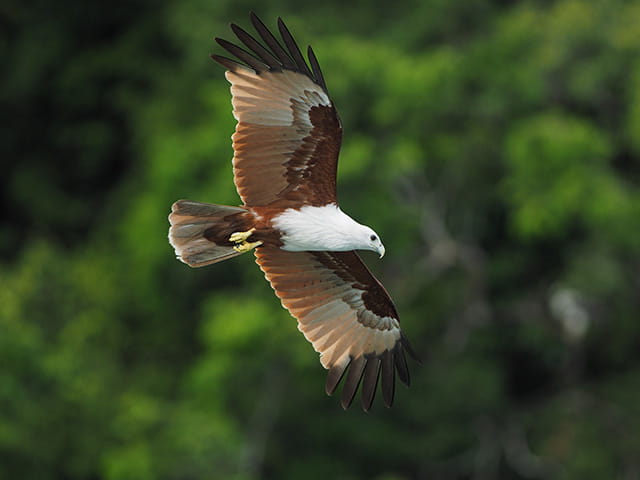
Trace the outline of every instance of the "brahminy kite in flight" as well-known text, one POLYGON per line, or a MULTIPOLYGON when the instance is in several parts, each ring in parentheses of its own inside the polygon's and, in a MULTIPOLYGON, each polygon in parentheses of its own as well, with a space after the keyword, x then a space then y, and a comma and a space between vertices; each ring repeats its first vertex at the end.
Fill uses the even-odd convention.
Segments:
POLYGON ((400 327, 398 313, 387 291, 365 266, 355 250, 371 250, 383 257, 385 250, 378 234, 368 227, 358 223, 339 209, 336 192, 337 163, 342 137, 342 128, 314 52, 308 47, 309 67, 287 27, 279 18, 278 25, 283 45, 254 13, 250 19, 264 44, 235 24, 230 26, 246 49, 219 38, 217 42, 236 59, 212 55, 214 60, 226 67, 226 78, 231 84, 233 114, 238 123, 232 138, 234 183, 244 204, 238 207, 179 200, 172 205, 169 239, 179 260, 193 267, 209 265, 255 249, 256 261, 284 306, 298 321, 298 327, 320 356, 321 363, 328 371, 326 391, 331 396, 344 376, 341 400, 342 407, 348 409, 361 382, 362 409, 370 410, 379 378, 384 402, 389 407, 393 401, 396 374, 406 386, 410 381, 405 352, 415 356, 400 327))

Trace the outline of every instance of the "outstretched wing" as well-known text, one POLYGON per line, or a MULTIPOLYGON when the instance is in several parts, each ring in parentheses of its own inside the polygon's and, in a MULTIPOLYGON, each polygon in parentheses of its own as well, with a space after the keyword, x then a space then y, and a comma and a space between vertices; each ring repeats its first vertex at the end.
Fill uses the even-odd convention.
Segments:
POLYGON ((256 15, 252 13, 251 20, 264 45, 236 24, 230 26, 247 50, 220 38, 215 40, 239 61, 216 55, 211 57, 227 68, 226 77, 231 84, 233 113, 238 123, 233 138, 234 156, 233 160, 235 185, 246 206, 275 206, 283 208, 307 204, 317 206, 336 202, 336 169, 342 134, 342 130, 337 113, 329 97, 323 76, 311 47, 307 49, 311 70, 307 64, 293 38, 280 18, 278 26, 285 48, 281 44, 256 15))
POLYGON ((325 390, 330 396, 335 391, 342 377, 346 374, 340 402, 345 410, 351 403, 358 387, 362 380, 362 406, 365 411, 371 407, 378 382, 381 377, 383 399, 386 406, 391 406, 394 395, 396 370, 401 381, 408 386, 410 381, 404 350, 415 356, 400 328, 397 312, 390 297, 384 288, 369 271, 355 252, 287 252, 277 248, 262 247, 256 250, 257 262, 284 306, 299 322, 298 327, 319 353, 322 365, 329 370, 325 390))

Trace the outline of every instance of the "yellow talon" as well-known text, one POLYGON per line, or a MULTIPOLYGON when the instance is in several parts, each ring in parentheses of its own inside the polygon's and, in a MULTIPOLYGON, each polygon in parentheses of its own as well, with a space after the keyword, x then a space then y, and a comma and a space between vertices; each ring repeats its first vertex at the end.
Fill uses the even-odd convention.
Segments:
POLYGON ((247 242, 245 241, 233 247, 234 250, 240 253, 244 253, 249 251, 256 247, 257 247, 263 244, 263 242, 261 241, 251 242, 247 242))
POLYGON ((235 232, 230 235, 229 241, 237 244, 232 248, 239 253, 244 253, 249 251, 263 244, 262 241, 251 242, 247 242, 247 239, 255 232, 255 228, 253 228, 244 232, 235 232))
POLYGON ((254 233, 255 229, 256 228, 251 228, 250 230, 243 232, 235 232, 230 235, 229 240, 231 242, 237 243, 239 244, 243 243, 254 233))

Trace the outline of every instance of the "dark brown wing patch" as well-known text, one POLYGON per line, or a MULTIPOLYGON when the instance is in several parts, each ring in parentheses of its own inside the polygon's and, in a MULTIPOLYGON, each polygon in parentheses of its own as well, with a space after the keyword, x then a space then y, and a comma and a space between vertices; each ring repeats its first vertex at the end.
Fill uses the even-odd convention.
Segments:
POLYGON ((342 135, 342 131, 337 115, 333 106, 318 105, 309 109, 309 115, 313 128, 309 134, 302 141, 300 145, 285 164, 287 171, 286 175, 288 186, 279 193, 280 197, 288 202, 318 206, 326 205, 328 203, 337 203, 335 180, 337 175, 337 163, 342 135))

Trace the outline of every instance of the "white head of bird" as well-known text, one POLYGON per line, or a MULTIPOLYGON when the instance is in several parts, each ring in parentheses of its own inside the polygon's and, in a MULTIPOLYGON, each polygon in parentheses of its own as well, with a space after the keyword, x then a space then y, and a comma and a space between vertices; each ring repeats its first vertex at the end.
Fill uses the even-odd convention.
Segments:
POLYGON ((369 250, 376 252, 382 257, 386 251, 378 234, 370 227, 360 224, 347 215, 334 203, 319 207, 306 205, 299 209, 288 209, 273 219, 273 225, 282 232, 283 249, 289 251, 336 251, 369 250))

